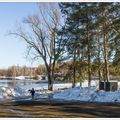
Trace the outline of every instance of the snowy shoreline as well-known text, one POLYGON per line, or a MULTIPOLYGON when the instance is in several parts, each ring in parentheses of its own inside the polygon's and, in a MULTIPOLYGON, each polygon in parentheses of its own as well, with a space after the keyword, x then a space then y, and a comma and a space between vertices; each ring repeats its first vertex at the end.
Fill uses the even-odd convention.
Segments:
POLYGON ((120 89, 114 92, 108 92, 101 90, 99 92, 98 87, 98 81, 94 81, 93 79, 92 84, 92 86, 90 87, 87 86, 87 81, 84 82, 81 88, 79 85, 79 83, 78 82, 75 88, 72 88, 72 83, 64 83, 58 84, 58 83, 53 85, 53 91, 49 91, 48 88, 47 83, 43 84, 36 84, 28 85, 13 87, 6 87, 0 86, 0 101, 9 100, 20 100, 18 99, 25 100, 31 100, 31 96, 29 92, 28 93, 28 89, 30 89, 34 87, 36 91, 35 98, 39 100, 40 99, 44 98, 48 98, 51 93, 52 95, 51 101, 52 100, 64 101, 79 102, 89 102, 106 103, 120 103, 120 89))

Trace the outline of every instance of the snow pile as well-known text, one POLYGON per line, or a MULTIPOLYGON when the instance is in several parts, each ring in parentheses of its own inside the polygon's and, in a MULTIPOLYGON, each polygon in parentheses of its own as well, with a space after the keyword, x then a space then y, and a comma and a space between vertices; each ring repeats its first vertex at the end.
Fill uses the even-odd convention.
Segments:
POLYGON ((93 96, 94 96, 94 101, 99 102, 120 102, 120 89, 114 92, 110 92, 112 91, 108 92, 103 91, 95 92, 93 96))
POLYGON ((25 79, 25 76, 19 76, 15 77, 16 79, 23 80, 25 79))
POLYGON ((96 87, 85 87, 83 88, 79 87, 75 87, 77 88, 72 88, 64 90, 64 92, 58 93, 56 93, 53 97, 54 99, 58 99, 69 100, 69 101, 71 100, 82 101, 97 102, 120 102, 120 88, 118 91, 112 92, 107 92, 100 90, 102 91, 98 91, 97 92, 96 87))
POLYGON ((89 101, 91 99, 91 95, 95 92, 95 87, 87 88, 89 87, 79 88, 81 87, 77 87, 75 88, 70 88, 63 91, 65 92, 58 93, 53 96, 53 98, 58 99, 70 100, 74 100, 89 101))
POLYGON ((11 88, 13 87, 5 87, 1 86, 0 89, 0 99, 7 99, 20 96, 26 96, 29 94, 27 92, 19 87, 11 88))
MULTIPOLYGON (((92 80, 91 82, 91 86, 95 86, 98 87, 99 85, 99 80, 92 80)), ((88 87, 88 80, 86 80, 82 83, 82 87, 88 87)), ((77 82, 77 84, 78 84, 78 83, 77 82)))
POLYGON ((23 100, 28 99, 28 98, 31 99, 30 91, 29 93, 28 90, 34 88, 36 92, 35 97, 36 98, 44 98, 49 97, 49 95, 53 94, 53 99, 57 99, 77 101, 81 101, 98 102, 119 102, 120 104, 120 89, 114 92, 106 92, 102 90, 100 91, 96 90, 98 89, 98 81, 92 81, 92 87, 88 87, 88 83, 89 82, 85 81, 82 86, 83 87, 78 87, 80 86, 78 82, 77 85, 78 86, 74 88, 70 88, 72 87, 72 83, 65 83, 57 84, 53 84, 53 91, 49 91, 48 88, 48 84, 44 83, 40 84, 22 85, 24 86, 10 87, 0 86, 0 100, 4 100, 13 98, 18 99, 23 98, 23 100))
POLYGON ((64 89, 72 87, 72 83, 59 83, 61 84, 57 83, 59 84, 53 84, 53 90, 57 90, 64 89))

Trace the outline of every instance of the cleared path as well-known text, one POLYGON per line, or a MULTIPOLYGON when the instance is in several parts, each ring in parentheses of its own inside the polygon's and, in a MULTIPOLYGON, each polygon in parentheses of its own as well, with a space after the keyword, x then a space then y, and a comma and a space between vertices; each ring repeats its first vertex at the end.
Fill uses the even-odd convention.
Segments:
POLYGON ((96 118, 106 117, 110 118, 111 117, 120 117, 120 104, 106 103, 95 103, 77 102, 57 101, 53 101, 46 99, 40 99, 33 101, 29 100, 23 101, 23 100, 15 102, 1 102, 0 105, 0 117, 15 117, 32 118, 32 117, 39 118, 59 118, 78 118, 83 117, 87 118, 98 117, 96 118))

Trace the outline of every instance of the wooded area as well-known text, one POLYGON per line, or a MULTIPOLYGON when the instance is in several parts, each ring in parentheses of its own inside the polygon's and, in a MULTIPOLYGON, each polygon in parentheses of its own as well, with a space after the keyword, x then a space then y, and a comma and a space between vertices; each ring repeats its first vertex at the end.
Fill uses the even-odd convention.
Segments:
POLYGON ((49 8, 47 10, 43 9, 42 4, 38 4, 40 13, 39 15, 31 15, 24 19, 23 24, 28 25, 30 29, 27 32, 23 29, 19 28, 17 32, 11 32, 11 34, 19 36, 23 40, 27 43, 28 47, 28 53, 32 52, 33 57, 34 59, 38 58, 42 58, 45 64, 47 74, 49 83, 48 86, 49 90, 53 89, 52 85, 55 77, 54 78, 55 68, 56 64, 61 64, 67 61, 73 62, 66 68, 71 70, 68 76, 73 76, 71 77, 73 84, 74 88, 77 80, 79 80, 81 84, 83 80, 87 78, 88 80, 88 84, 90 87, 91 83, 92 76, 98 76, 99 80, 109 81, 110 75, 115 76, 120 76, 120 3, 115 2, 103 3, 82 3, 76 2, 78 3, 59 3, 59 5, 61 12, 58 9, 55 4, 50 4, 46 3, 45 7, 49 8))

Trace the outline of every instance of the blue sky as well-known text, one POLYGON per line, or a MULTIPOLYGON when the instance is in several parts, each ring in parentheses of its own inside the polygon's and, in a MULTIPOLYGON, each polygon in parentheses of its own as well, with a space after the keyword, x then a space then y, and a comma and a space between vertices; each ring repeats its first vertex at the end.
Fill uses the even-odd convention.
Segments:
MULTIPOLYGON (((26 44, 24 42, 17 38, 12 36, 8 36, 7 34, 10 30, 14 30, 16 29, 16 25, 22 22, 23 18, 27 16, 35 13, 35 15, 37 11, 38 12, 37 4, 35 3, 0 3, 0 68, 6 68, 13 65, 18 65, 22 66, 26 65, 27 66, 31 66, 31 62, 27 59, 25 58, 26 52, 26 44)), ((36 66, 38 65, 38 61, 37 63, 33 63, 32 66, 36 66)))

